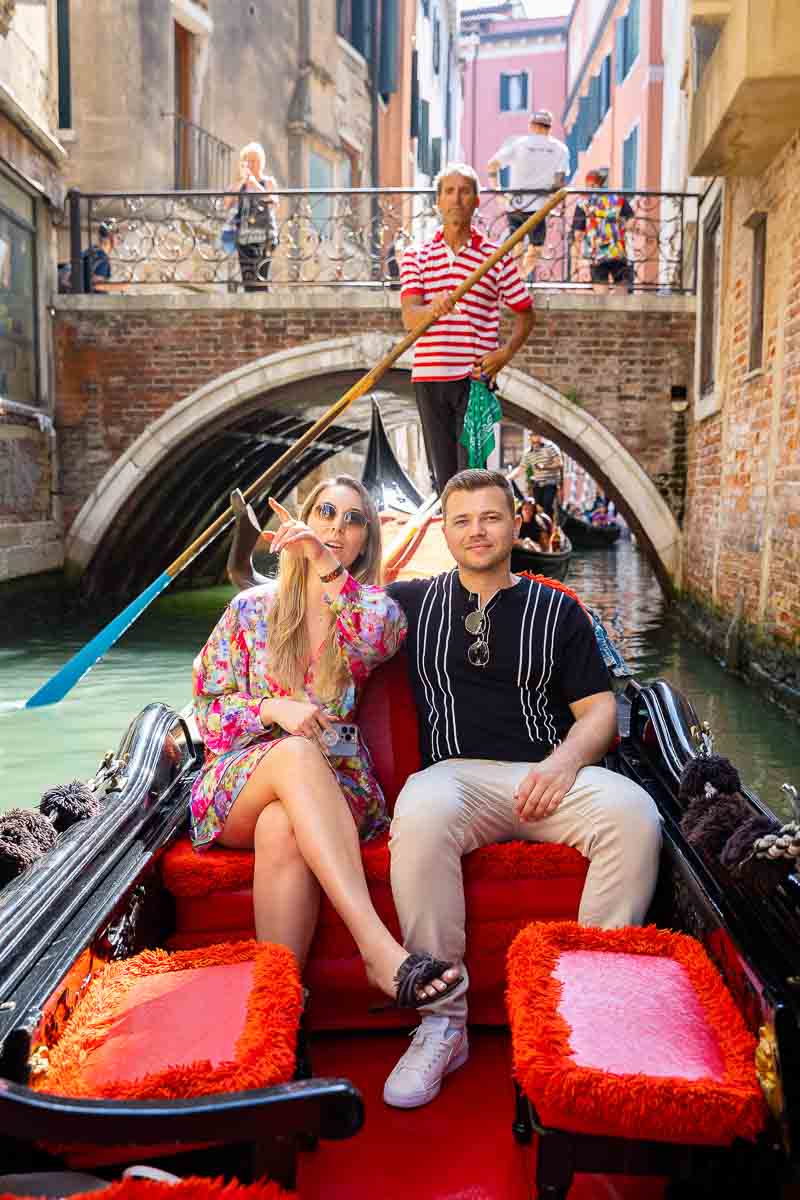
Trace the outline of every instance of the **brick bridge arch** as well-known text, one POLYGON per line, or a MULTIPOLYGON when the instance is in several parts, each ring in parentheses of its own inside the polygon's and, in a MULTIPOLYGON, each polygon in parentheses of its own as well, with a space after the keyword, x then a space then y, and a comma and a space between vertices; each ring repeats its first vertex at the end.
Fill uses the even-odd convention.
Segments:
MULTIPOLYGON (((208 381, 165 410, 129 446, 104 473, 72 521, 66 547, 66 565, 73 576, 84 574, 121 511, 140 493, 150 475, 163 469, 179 446, 201 435, 204 429, 232 417, 255 398, 283 388, 349 372, 365 373, 395 341, 388 332, 366 332, 307 343, 268 354, 208 381)), ((509 417, 544 432, 560 444, 604 486, 634 528, 661 581, 667 589, 679 583, 681 529, 654 481, 609 429, 584 408, 518 366, 502 372, 501 389, 509 417)), ((410 372, 411 360, 408 354, 395 365, 401 372, 410 372)))

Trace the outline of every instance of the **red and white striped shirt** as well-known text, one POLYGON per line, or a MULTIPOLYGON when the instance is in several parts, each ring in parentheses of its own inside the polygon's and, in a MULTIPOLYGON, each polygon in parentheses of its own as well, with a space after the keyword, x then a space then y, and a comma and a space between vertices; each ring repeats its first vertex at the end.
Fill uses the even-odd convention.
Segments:
MULTIPOLYGON (((504 255, 461 300, 457 310, 438 319, 430 329, 417 340, 414 347, 412 380, 458 380, 470 375, 475 363, 497 348, 501 302, 517 312, 532 308, 532 302, 511 259, 504 255)), ((440 293, 450 293, 459 285, 496 250, 496 246, 473 227, 470 241, 453 257, 440 229, 431 240, 419 246, 410 246, 403 256, 401 264, 401 300, 419 295, 425 305, 430 304, 440 293)))

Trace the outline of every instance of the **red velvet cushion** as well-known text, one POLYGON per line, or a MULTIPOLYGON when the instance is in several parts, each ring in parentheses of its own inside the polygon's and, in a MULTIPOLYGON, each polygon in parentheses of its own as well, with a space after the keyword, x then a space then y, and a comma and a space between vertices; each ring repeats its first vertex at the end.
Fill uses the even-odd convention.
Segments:
POLYGON ((388 811, 392 812, 398 795, 408 776, 421 768, 417 717, 408 672, 406 654, 402 652, 381 666, 369 677, 360 701, 358 719, 362 737, 371 754, 377 776, 385 795, 388 811))
POLYGON ((546 1126, 598 1135, 687 1143, 728 1144, 736 1137, 755 1137, 764 1124, 765 1110, 754 1066, 755 1041, 700 943, 690 937, 651 927, 602 930, 561 922, 528 926, 515 940, 508 955, 508 1002, 516 1076, 546 1126))

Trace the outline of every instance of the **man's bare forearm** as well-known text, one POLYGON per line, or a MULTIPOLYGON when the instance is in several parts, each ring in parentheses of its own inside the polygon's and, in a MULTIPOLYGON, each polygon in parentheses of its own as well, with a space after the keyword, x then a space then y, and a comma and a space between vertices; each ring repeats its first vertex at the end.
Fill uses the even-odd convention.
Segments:
POLYGON ((554 750, 548 761, 553 762, 569 761, 577 770, 597 762, 609 748, 617 731, 617 717, 616 702, 611 692, 600 694, 591 698, 591 703, 577 719, 562 744, 554 750))
POLYGON ((510 337, 504 348, 510 358, 524 345, 533 327, 534 321, 534 310, 530 308, 517 313, 515 318, 510 337))

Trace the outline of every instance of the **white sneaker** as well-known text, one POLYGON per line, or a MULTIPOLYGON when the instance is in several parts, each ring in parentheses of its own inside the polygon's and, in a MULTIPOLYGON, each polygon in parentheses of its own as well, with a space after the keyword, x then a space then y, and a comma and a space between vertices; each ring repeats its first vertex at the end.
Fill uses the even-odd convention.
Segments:
POLYGON ((403 1108, 415 1108, 431 1101, 440 1093, 443 1077, 466 1063, 469 1052, 466 1027, 449 1027, 449 1017, 426 1016, 411 1037, 411 1045, 400 1059, 388 1078, 384 1087, 383 1098, 388 1105, 403 1108))

